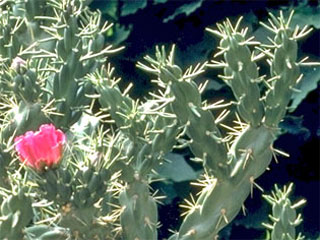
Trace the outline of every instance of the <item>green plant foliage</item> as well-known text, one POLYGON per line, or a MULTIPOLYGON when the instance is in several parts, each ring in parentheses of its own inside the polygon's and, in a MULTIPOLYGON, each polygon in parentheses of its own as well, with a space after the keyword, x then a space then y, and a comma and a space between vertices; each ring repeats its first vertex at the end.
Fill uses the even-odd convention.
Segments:
MULTIPOLYGON (((123 17, 131 15, 137 14, 138 10, 143 10, 152 2, 145 0, 93 0, 91 4, 93 7, 97 7, 102 12, 103 16, 112 21, 117 21, 123 17)), ((174 12, 174 13, 163 19, 164 24, 165 23, 174 19, 181 14, 188 16, 194 12, 201 7, 203 0, 197 0, 190 2, 180 2, 182 3, 174 12)), ((130 34, 132 29, 132 24, 128 27, 122 26, 119 24, 115 24, 108 32, 108 36, 112 38, 108 39, 115 45, 117 45, 126 40, 130 34)), ((172 2, 165 0, 154 0, 153 5, 161 4, 162 7, 164 3, 165 4, 171 4, 172 2)))
POLYGON ((129 36, 132 30, 133 25, 130 25, 127 27, 121 25, 117 23, 116 25, 115 23, 108 33, 109 38, 112 43, 117 46, 118 45, 119 45, 126 40, 129 36))
POLYGON ((295 9, 296 14, 295 15, 293 18, 292 24, 294 25, 298 25, 301 27, 305 26, 306 25, 312 26, 317 29, 320 29, 320 24, 319 20, 320 16, 320 7, 319 5, 314 7, 309 6, 307 1, 301 1, 300 3, 295 9))
POLYGON ((154 0, 154 4, 166 3, 168 0, 154 0))
POLYGON ((292 97, 292 101, 290 105, 289 106, 289 111, 292 112, 296 109, 306 96, 312 91, 316 89, 320 81, 320 68, 309 68, 305 70, 304 76, 305 76, 303 80, 297 85, 297 91, 293 93, 292 97))
POLYGON ((163 21, 165 23, 169 22, 169 21, 174 19, 177 16, 181 14, 186 14, 187 16, 194 12, 195 11, 199 8, 201 7, 203 0, 196 0, 189 3, 186 3, 182 5, 178 8, 177 8, 173 14, 165 18, 163 21))
POLYGON ((310 132, 307 128, 303 126, 303 118, 302 116, 298 117, 288 115, 283 119, 285 120, 281 123, 280 124, 281 129, 285 132, 283 133, 289 133, 294 135, 298 135, 302 136, 305 140, 309 138, 310 136, 310 132))
POLYGON ((125 16, 136 13, 139 9, 142 9, 146 7, 147 5, 147 0, 122 0, 122 4, 123 4, 121 8, 121 16, 125 16))
POLYGON ((119 1, 117 0, 113 0, 115 1, 103 1, 105 2, 101 3, 100 2, 101 6, 99 4, 99 9, 101 10, 102 14, 103 14, 110 17, 115 20, 119 19, 118 18, 118 7, 119 1))

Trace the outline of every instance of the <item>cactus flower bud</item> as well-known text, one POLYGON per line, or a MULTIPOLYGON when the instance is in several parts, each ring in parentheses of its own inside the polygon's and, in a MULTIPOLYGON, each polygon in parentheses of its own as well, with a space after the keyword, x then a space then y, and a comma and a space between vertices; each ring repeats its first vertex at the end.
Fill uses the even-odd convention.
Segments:
POLYGON ((46 166, 51 167, 58 164, 61 159, 62 155, 63 147, 66 141, 66 137, 64 133, 60 130, 56 130, 54 125, 50 124, 45 124, 40 126, 40 130, 36 132, 30 131, 27 132, 23 135, 15 138, 15 148, 22 162, 25 162, 26 165, 40 171, 46 166))

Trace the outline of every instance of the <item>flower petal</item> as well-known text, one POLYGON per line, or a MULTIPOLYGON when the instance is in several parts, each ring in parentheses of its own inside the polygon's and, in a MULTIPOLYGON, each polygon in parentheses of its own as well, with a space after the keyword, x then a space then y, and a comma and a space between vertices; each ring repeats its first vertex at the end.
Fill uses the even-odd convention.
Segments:
POLYGON ((39 131, 35 132, 30 131, 21 136, 15 137, 15 148, 19 155, 21 161, 25 161, 28 166, 33 167, 37 169, 41 169, 45 166, 52 167, 50 166, 58 164, 61 158, 63 147, 66 141, 66 137, 64 133, 60 130, 56 130, 54 125, 50 124, 45 124, 40 127, 39 131))

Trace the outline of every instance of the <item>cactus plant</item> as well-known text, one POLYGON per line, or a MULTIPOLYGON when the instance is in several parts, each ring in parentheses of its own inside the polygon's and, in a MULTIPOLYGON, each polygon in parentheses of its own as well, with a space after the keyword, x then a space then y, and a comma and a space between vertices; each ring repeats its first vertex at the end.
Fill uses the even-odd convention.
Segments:
POLYGON ((303 199, 294 204, 291 203, 289 196, 292 190, 293 185, 292 183, 287 187, 286 185, 283 190, 279 189, 277 185, 275 185, 275 192, 272 192, 272 196, 270 195, 263 195, 263 197, 266 201, 272 205, 272 215, 268 215, 273 222, 273 224, 263 223, 264 226, 269 230, 271 230, 271 239, 294 239, 301 240, 305 237, 300 233, 296 236, 296 232, 295 227, 299 225, 302 221, 301 214, 297 215, 295 209, 306 203, 306 199, 303 199))
POLYGON ((218 30, 206 29, 220 38, 220 50, 215 56, 223 55, 223 61, 213 60, 190 67, 184 71, 176 64, 174 46, 168 53, 164 47, 157 47, 155 57, 145 56, 145 62, 138 62, 137 67, 156 76, 155 82, 159 90, 143 100, 132 98, 129 93, 131 85, 123 90, 113 67, 107 61, 110 55, 122 49, 107 44, 105 33, 112 24, 102 23, 101 12, 90 10, 87 0, 55 0, 43 1, 31 0, 11 1, 1 0, 0 5, 0 88, 2 100, 0 134, 0 202, 2 202, 0 214, 0 236, 4 239, 158 239, 157 229, 159 225, 157 204, 160 200, 150 185, 156 178, 155 169, 165 161, 166 154, 177 148, 189 147, 197 160, 203 167, 203 174, 196 184, 203 186, 198 197, 191 202, 187 200, 185 217, 180 228, 170 239, 212 239, 218 235, 219 231, 234 219, 254 186, 259 187, 255 181, 267 169, 274 154, 281 152, 272 146, 279 132, 278 125, 284 116, 296 84, 302 77, 298 69, 305 62, 297 62, 298 40, 310 31, 305 28, 292 30, 289 25, 293 12, 287 20, 280 12, 280 18, 270 14, 270 26, 262 24, 275 35, 271 45, 264 45, 247 37, 247 29, 240 29, 241 18, 234 27, 229 20, 217 25, 218 30), (228 104, 209 104, 200 97, 207 84, 197 85, 195 79, 210 68, 223 68, 224 75, 220 76, 233 91, 236 102, 228 104), (230 111, 225 110, 217 118, 211 110, 232 105, 236 107, 235 118, 238 126, 228 127, 223 122, 230 111), (264 57, 270 66, 270 78, 259 75, 258 61, 264 57), (233 131, 227 135, 221 130, 221 126, 233 131))

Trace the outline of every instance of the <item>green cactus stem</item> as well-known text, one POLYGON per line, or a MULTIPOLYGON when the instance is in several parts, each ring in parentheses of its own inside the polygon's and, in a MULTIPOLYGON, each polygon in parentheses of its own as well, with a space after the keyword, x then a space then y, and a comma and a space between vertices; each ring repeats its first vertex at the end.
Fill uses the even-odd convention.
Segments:
POLYGON ((296 209, 307 202, 303 199, 294 204, 291 203, 289 196, 292 193, 293 183, 290 183, 289 186, 284 186, 283 190, 279 189, 277 185, 275 185, 275 191, 272 191, 272 195, 262 195, 267 202, 271 204, 272 208, 272 214, 268 216, 271 220, 273 224, 265 223, 262 224, 269 230, 267 235, 272 235, 270 239, 275 240, 301 240, 305 238, 301 233, 297 234, 296 232, 296 228, 302 221, 301 214, 296 214, 296 209))
MULTIPOLYGON (((234 28, 228 19, 224 24, 218 24, 219 31, 213 30, 208 30, 223 39, 219 42, 221 51, 216 56, 223 54, 225 61, 212 61, 207 67, 223 67, 225 75, 220 77, 231 87, 237 101, 240 130, 228 127, 237 136, 231 140, 222 137, 216 127, 214 117, 208 117, 212 114, 206 110, 209 108, 201 103, 201 98, 192 79, 203 71, 197 66, 195 71, 190 74, 190 69, 183 74, 180 68, 173 64, 172 57, 164 64, 160 64, 159 57, 157 60, 145 57, 152 67, 140 63, 140 67, 154 74, 159 73, 159 86, 169 86, 174 99, 172 103, 172 109, 181 123, 186 125, 186 133, 191 140, 189 145, 195 156, 203 161, 209 179, 217 179, 205 185, 203 190, 186 215, 178 233, 173 235, 170 239, 211 239, 238 214, 244 201, 252 190, 253 186, 258 186, 254 181, 268 168, 274 152, 273 143, 278 133, 277 125, 283 117, 291 95, 284 92, 290 92, 299 79, 297 63, 290 63, 291 60, 295 62, 297 53, 296 40, 309 31, 291 31, 289 25, 292 15, 287 22, 280 13, 279 23, 272 25, 277 36, 277 45, 270 50, 265 50, 260 47, 260 43, 252 40, 253 38, 246 39, 246 29, 238 30, 241 18, 234 28), (271 57, 278 56, 278 52, 288 51, 287 59, 278 62, 273 58, 269 60, 271 67, 271 78, 274 85, 264 93, 260 90, 262 82, 266 84, 270 82, 259 75, 256 60, 266 55, 271 57), (283 77, 278 83, 279 77, 274 77, 278 72, 287 69, 288 75, 283 77), (252 54, 248 46, 253 45, 262 53, 256 56, 252 54), (275 64, 282 64, 287 62, 287 68, 279 67, 275 70, 275 64), (210 159, 210 149, 218 147, 212 154, 212 159, 210 159), (274 100, 277 93, 280 99, 274 100), (228 149, 222 146, 228 143, 228 149), (289 49, 288 44, 295 45, 289 49), (271 118, 270 111, 275 114, 271 118), (272 110, 275 106, 279 110, 272 110), (274 99, 272 104, 269 99, 274 99)), ((276 22, 275 17, 270 14, 272 21, 276 22)), ((158 51, 155 56, 160 56, 162 52, 158 51)))
POLYGON ((29 196, 25 195, 26 189, 20 189, 18 193, 14 193, 5 197, 1 205, 0 218, 0 239, 22 239, 24 235, 23 229, 30 223, 32 219, 34 214, 33 215, 32 201, 29 196))

